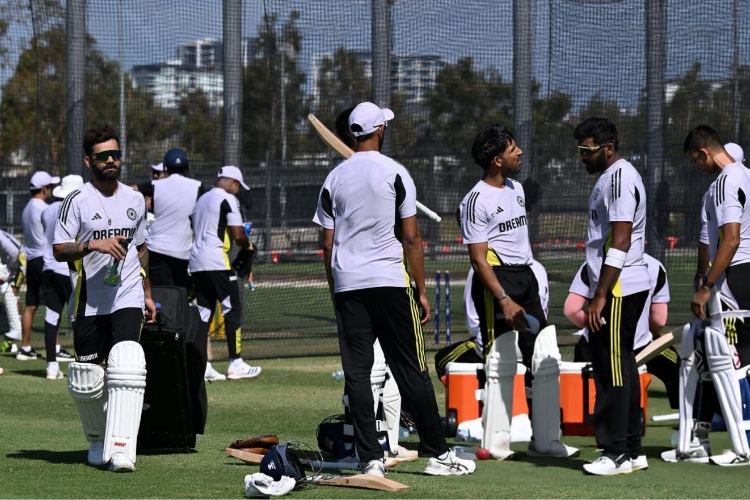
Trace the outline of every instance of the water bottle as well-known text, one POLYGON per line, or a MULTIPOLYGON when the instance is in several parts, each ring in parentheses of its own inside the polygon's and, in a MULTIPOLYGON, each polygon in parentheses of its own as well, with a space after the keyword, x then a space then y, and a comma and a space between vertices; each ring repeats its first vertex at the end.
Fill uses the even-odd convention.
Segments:
POLYGON ((399 436, 399 440, 406 440, 410 435, 410 434, 409 430, 403 427, 399 427, 398 436, 399 436))
POLYGON ((245 222, 244 225, 244 230, 247 237, 249 237, 252 232, 252 222, 245 222))
MULTIPOLYGON (((109 286, 117 286, 119 282, 122 269, 124 263, 124 259, 120 260, 111 255, 104 281, 104 283, 109 286)), ((129 239, 123 239, 119 243, 127 254, 129 244, 133 240, 129 239)))
POLYGON ((343 370, 339 370, 337 371, 332 373, 332 377, 337 380, 341 380, 345 378, 345 375, 343 370))

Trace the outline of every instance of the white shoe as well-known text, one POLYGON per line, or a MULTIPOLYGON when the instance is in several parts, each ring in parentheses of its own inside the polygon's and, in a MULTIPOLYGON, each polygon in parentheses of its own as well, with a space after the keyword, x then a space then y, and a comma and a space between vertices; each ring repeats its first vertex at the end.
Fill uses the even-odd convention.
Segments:
POLYGON ((476 469, 476 465, 474 461, 458 458, 455 454, 453 450, 449 450, 447 457, 445 459, 435 458, 430 458, 424 472, 429 475, 465 475, 473 473, 476 469))
POLYGON ((213 382, 214 381, 223 381, 227 379, 227 376, 215 370, 209 361, 206 366, 206 370, 204 376, 205 380, 213 382))
POLYGON ((676 449, 666 451, 661 454, 662 459, 667 462, 674 463, 680 461, 691 463, 709 463, 710 449, 708 442, 702 444, 698 438, 693 438, 691 442, 690 447, 685 453, 678 454, 676 449))
POLYGON ((385 475, 385 467, 384 463, 382 459, 375 459, 377 460, 372 460, 363 468, 362 473, 379 477, 383 478, 385 475))
POLYGON ((135 468, 134 463, 129 460, 124 454, 120 453, 115 453, 112 457, 110 463, 109 470, 115 472, 134 472, 135 468))
POLYGON ((632 471, 643 470, 648 469, 648 463, 646 455, 640 455, 635 459, 631 459, 631 467, 632 471))
POLYGON ((745 466, 750 465, 750 461, 749 457, 737 455, 731 450, 724 450, 721 455, 714 455, 710 457, 710 462, 716 465, 733 467, 736 466, 745 466))
POLYGON ((90 447, 88 453, 88 461, 90 465, 98 466, 105 465, 106 463, 103 456, 104 452, 104 442, 99 440, 91 442, 90 447))
POLYGON ((4 334, 4 335, 7 339, 12 340, 18 341, 22 340, 22 332, 19 330, 16 331, 12 330, 4 334))
POLYGON ((227 379, 231 380, 235 380, 247 378, 253 378, 259 375, 262 371, 261 367, 254 367, 242 362, 239 366, 234 366, 230 364, 227 375, 227 379))
POLYGON ((0 367, 0 374, 1 376, 4 372, 4 369, 0 367))
POLYGON ((588 473, 594 475, 605 476, 629 473, 632 472, 632 464, 630 459, 623 456, 619 457, 617 461, 605 456, 601 456, 593 462, 588 464, 583 464, 583 469, 588 473))
POLYGON ((64 378, 64 373, 60 370, 59 366, 48 366, 46 373, 46 378, 49 380, 58 380, 64 378))
POLYGON ((401 446, 399 446, 396 454, 391 455, 387 450, 385 453, 385 467, 388 468, 393 467, 403 462, 413 461, 418 459, 418 452, 414 450, 409 450, 401 446))

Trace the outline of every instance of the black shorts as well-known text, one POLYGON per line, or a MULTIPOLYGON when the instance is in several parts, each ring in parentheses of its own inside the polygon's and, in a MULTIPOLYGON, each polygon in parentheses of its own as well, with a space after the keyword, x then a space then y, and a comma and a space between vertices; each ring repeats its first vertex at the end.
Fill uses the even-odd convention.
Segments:
MULTIPOLYGON (((745 310, 750 308, 750 263, 744 263, 728 267, 726 271, 726 280, 730 290, 735 299, 740 310, 745 310)), ((733 318, 724 319, 725 322, 726 334, 729 344, 734 345, 737 351, 742 366, 750 365, 750 321, 746 320, 743 322, 733 318)))
POLYGON ((134 341, 138 343, 144 319, 143 309, 137 308, 124 308, 107 315, 87 316, 77 316, 74 325, 74 345, 77 361, 95 364, 99 364, 106 360, 112 346, 123 341, 134 341))
POLYGON ((69 275, 63 275, 52 271, 48 270, 43 272, 42 292, 41 293, 43 302, 47 308, 59 314, 62 313, 63 305, 69 302, 72 292, 72 283, 69 275))
POLYGON ((32 259, 27 262, 26 275, 27 289, 25 303, 26 306, 37 306, 44 303, 42 299, 41 292, 43 277, 43 258, 42 256, 32 259))
POLYGON ((149 276, 151 286, 177 286, 186 288, 190 292, 190 277, 188 274, 188 259, 184 260, 155 252, 149 251, 149 276))

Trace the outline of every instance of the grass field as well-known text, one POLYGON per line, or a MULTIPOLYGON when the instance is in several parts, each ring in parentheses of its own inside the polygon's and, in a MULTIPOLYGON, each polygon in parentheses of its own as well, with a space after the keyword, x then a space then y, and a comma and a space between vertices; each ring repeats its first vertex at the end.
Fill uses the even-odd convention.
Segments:
MULTIPOLYGON (((44 361, 20 362, 9 356, 0 356, 0 365, 7 371, 0 379, 0 419, 3 437, 0 441, 0 498, 243 498, 243 476, 258 470, 226 456, 223 450, 232 440, 267 433, 277 433, 282 440, 300 440, 315 445, 315 428, 324 417, 341 411, 340 399, 344 381, 332 379, 331 373, 341 367, 337 357, 261 360, 264 371, 258 379, 208 385, 209 413, 206 434, 198 437, 197 451, 190 454, 146 453, 139 455, 135 474, 115 474, 86 464, 87 446, 73 401, 68 394, 65 380, 49 381, 44 378, 44 361)), ((583 475, 581 465, 597 456, 592 437, 567 438, 565 443, 582 448, 580 459, 533 459, 520 452, 518 460, 503 462, 492 461, 478 462, 477 473, 468 477, 428 477, 420 474, 427 461, 401 465, 387 476, 410 487, 405 493, 385 493, 343 488, 310 486, 289 496, 295 498, 724 498, 748 498, 748 469, 689 464, 665 464, 657 456, 668 447, 672 429, 669 424, 649 425, 644 444, 651 463, 648 470, 622 476, 602 478, 583 475)), ((649 414, 670 413, 659 381, 652 384, 649 414)), ((711 435, 714 450, 729 446, 725 432, 711 435)), ((435 387, 442 413, 444 391, 438 381, 435 387)), ((405 445, 413 449, 417 443, 414 434, 405 445)), ((218 369, 226 370, 226 363, 215 363, 218 369)))

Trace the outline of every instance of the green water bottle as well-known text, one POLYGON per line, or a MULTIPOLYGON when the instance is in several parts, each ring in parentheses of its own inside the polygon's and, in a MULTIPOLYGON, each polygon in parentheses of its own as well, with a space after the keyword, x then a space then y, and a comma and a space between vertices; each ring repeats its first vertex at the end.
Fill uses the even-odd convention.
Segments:
MULTIPOLYGON (((119 282, 122 268, 124 263, 125 258, 121 260, 111 256, 107 269, 107 272, 104 279, 104 283, 109 286, 117 286, 119 282)), ((129 245, 132 240, 130 239, 124 239, 119 242, 127 255, 129 245)))

